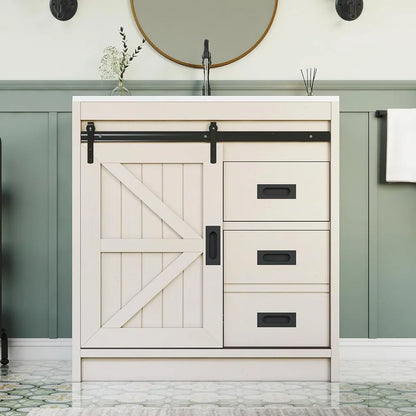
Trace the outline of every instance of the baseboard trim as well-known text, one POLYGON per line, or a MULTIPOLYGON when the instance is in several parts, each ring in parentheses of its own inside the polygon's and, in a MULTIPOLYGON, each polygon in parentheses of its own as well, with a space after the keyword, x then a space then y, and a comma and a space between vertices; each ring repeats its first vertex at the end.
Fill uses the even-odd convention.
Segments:
MULTIPOLYGON (((340 340, 340 354, 341 360, 366 360, 370 361, 389 360, 393 361, 408 360, 416 360, 416 338, 380 338, 376 339, 358 338, 344 338, 340 340)), ((11 338, 9 341, 9 354, 10 360, 71 360, 72 348, 72 343, 71 339, 67 338, 47 339, 49 338, 11 338)))
POLYGON ((59 338, 55 339, 43 338, 9 338, 9 357, 10 361, 17 360, 71 360, 72 350, 72 340, 69 338, 59 338))
POLYGON ((393 361, 416 360, 416 338, 379 338, 375 339, 359 338, 344 338, 340 340, 340 356, 341 360, 358 360, 377 361, 384 360, 393 361))

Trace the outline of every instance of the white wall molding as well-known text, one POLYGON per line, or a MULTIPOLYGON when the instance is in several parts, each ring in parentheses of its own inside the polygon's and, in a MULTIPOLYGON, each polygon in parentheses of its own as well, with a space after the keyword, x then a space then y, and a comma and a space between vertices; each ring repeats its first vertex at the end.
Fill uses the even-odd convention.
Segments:
POLYGON ((379 338, 375 339, 359 338, 344 338, 340 340, 340 354, 341 360, 366 360, 371 361, 384 360, 388 361, 405 360, 416 360, 416 338, 379 338))
POLYGON ((9 338, 9 360, 70 360, 72 352, 72 340, 68 338, 59 338, 55 339, 43 338, 9 338))
MULTIPOLYGON (((366 360, 370 361, 385 360, 416 360, 416 338, 405 338, 401 339, 395 338, 372 339, 362 338, 344 338, 340 340, 340 354, 342 360, 366 360)), ((50 339, 46 338, 11 338, 9 341, 9 356, 11 360, 71 360, 72 343, 71 339, 67 338, 50 339)))

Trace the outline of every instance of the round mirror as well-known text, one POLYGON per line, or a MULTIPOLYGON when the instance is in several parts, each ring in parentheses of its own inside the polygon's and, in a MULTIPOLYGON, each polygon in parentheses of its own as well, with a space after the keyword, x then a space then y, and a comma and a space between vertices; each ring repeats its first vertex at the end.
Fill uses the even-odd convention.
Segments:
POLYGON ((133 15, 140 30, 147 41, 156 50, 167 58, 180 64, 198 68, 202 68, 202 54, 204 47, 204 40, 208 38, 212 61, 212 68, 228 64, 245 56, 257 46, 267 33, 273 21, 277 8, 278 0, 130 0, 133 15))

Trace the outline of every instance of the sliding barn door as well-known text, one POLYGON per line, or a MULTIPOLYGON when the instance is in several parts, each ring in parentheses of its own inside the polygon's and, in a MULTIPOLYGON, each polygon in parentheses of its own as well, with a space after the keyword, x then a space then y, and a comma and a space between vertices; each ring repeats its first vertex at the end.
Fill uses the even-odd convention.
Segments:
POLYGON ((81 344, 83 348, 222 347, 222 265, 206 265, 205 250, 206 226, 221 226, 222 196, 222 160, 221 145, 218 145, 218 160, 216 164, 210 164, 209 144, 205 143, 95 143, 94 148, 94 164, 88 164, 86 144, 81 145, 81 344))

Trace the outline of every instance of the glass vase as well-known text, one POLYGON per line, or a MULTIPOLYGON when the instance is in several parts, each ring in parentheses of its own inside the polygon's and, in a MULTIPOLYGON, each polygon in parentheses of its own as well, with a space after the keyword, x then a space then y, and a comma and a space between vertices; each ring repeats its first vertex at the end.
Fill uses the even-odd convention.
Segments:
POLYGON ((117 86, 111 91, 111 96, 131 96, 131 94, 129 90, 124 86, 124 81, 119 81, 117 86))

